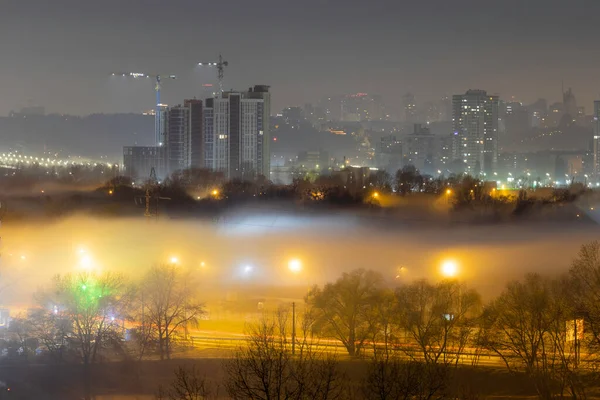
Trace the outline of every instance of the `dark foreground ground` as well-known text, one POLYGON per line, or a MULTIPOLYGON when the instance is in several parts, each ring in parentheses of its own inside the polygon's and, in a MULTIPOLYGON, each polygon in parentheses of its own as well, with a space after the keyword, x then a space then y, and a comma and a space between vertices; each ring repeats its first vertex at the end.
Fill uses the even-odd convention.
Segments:
MULTIPOLYGON (((152 399, 160 385, 167 385, 171 380, 175 369, 179 366, 194 366, 212 382, 214 388, 224 395, 224 389, 215 383, 223 380, 222 369, 223 359, 215 358, 181 360, 109 363, 95 365, 93 372, 93 391, 97 400, 117 400, 152 399)), ((1 365, 0 370, 0 380, 11 388, 8 393, 4 387, 0 393, 0 399, 33 399, 60 400, 83 399, 81 365, 25 365, 13 366, 1 365)), ((535 390, 525 377, 490 368, 460 368, 452 382, 460 392, 474 394, 472 398, 483 399, 518 399, 535 398, 535 390)), ((342 369, 347 372, 349 382, 360 382, 363 363, 359 361, 342 361, 342 369)), ((351 392, 358 394, 356 399, 361 399, 360 390, 357 388, 351 392)))

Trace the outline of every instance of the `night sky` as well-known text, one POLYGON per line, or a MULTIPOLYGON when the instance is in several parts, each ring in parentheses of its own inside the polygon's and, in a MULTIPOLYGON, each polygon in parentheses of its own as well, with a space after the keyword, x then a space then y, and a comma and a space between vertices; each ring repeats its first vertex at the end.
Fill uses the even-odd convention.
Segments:
POLYGON ((180 103, 184 97, 204 97, 202 83, 216 83, 216 71, 196 68, 197 61, 213 61, 221 51, 230 64, 225 76, 225 88, 244 89, 253 84, 271 84, 274 97, 273 112, 285 106, 314 102, 324 96, 357 91, 382 94, 386 102, 399 109, 401 95, 408 91, 415 92, 418 101, 435 99, 442 95, 464 92, 467 88, 480 88, 528 103, 542 96, 553 102, 560 99, 561 80, 574 90, 579 105, 584 105, 589 114, 592 100, 600 97, 600 52, 598 48, 600 1, 588 0, 451 1, 443 0, 303 0, 226 0, 214 1, 192 0, 0 0, 0 115, 30 104, 46 106, 48 112, 83 114, 99 112, 138 112, 153 106, 153 90, 151 81, 128 81, 108 76, 113 71, 177 74, 180 79, 164 84, 163 99, 168 104, 180 103))

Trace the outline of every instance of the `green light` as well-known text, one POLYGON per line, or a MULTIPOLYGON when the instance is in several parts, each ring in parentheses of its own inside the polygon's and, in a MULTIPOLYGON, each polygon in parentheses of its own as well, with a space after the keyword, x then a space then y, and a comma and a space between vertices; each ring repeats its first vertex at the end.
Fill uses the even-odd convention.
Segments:
POLYGON ((87 288, 87 287, 84 283, 81 287, 82 290, 86 290, 87 288))

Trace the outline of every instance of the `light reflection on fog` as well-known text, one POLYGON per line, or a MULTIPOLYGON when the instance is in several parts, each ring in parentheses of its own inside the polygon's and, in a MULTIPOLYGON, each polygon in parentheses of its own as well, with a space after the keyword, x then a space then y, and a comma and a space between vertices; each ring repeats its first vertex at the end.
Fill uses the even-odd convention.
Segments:
POLYGON ((598 225, 545 223, 488 226, 466 225, 435 227, 380 217, 348 217, 340 212, 332 215, 260 210, 230 213, 218 222, 161 219, 158 223, 141 219, 98 219, 86 217, 71 218, 54 223, 7 223, 2 226, 1 282, 8 287, 0 293, 0 304, 27 304, 38 287, 46 286, 54 274, 81 271, 83 267, 100 271, 118 270, 135 279, 154 263, 165 263, 175 256, 183 267, 192 271, 201 291, 226 292, 231 285, 249 288, 258 285, 305 289, 311 285, 333 280, 343 272, 358 268, 374 269, 381 272, 391 285, 422 278, 437 280, 440 262, 448 258, 456 259, 460 267, 459 277, 488 297, 498 293, 507 280, 521 277, 525 272, 557 273, 567 270, 580 245, 599 238, 598 225), (300 273, 291 274, 287 266, 291 258, 302 259, 303 269, 300 273), (89 259, 82 260, 80 248, 86 249, 89 259), (252 272, 244 273, 243 267, 252 265, 252 272), (403 266, 403 274, 398 276, 398 268, 403 266))

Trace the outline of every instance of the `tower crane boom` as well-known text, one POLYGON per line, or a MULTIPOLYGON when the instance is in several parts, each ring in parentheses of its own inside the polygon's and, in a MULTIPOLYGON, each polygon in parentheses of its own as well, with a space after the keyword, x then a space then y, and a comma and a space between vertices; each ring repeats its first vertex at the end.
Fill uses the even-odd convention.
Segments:
POLYGON ((224 61, 222 55, 220 54, 217 62, 200 62, 196 65, 201 66, 216 67, 218 74, 218 78, 220 94, 222 95, 223 91, 223 89, 224 69, 229 65, 228 61, 224 61))

